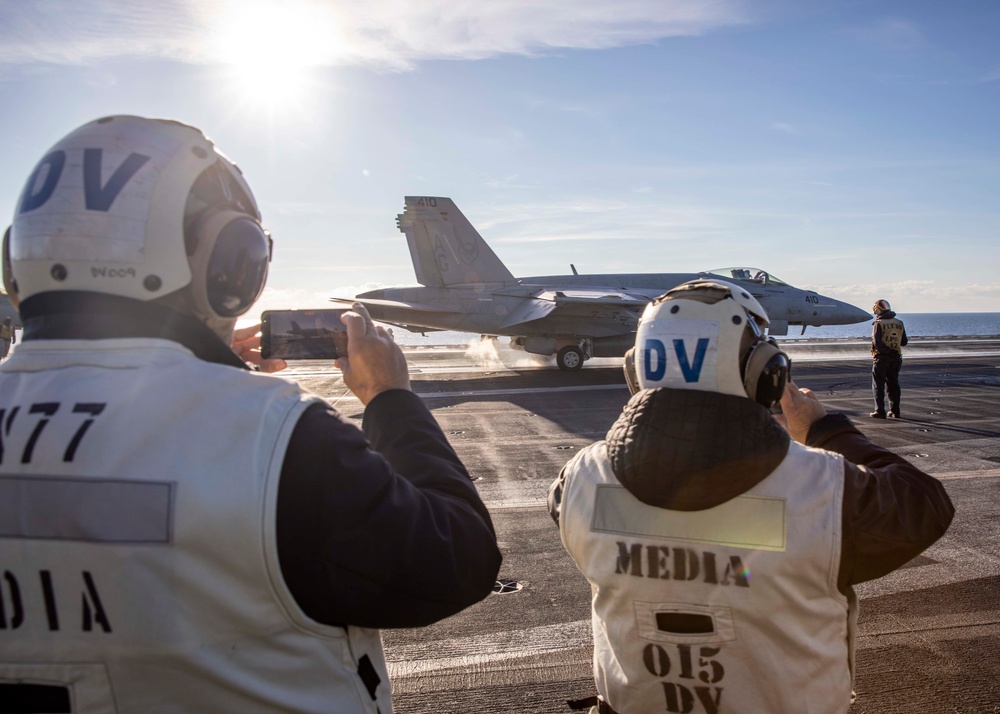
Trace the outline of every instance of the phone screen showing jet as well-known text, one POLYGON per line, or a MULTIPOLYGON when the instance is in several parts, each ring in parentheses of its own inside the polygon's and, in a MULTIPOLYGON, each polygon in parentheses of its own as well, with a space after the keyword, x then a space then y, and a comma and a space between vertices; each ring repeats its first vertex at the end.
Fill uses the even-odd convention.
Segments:
POLYGON ((263 312, 261 319, 261 356, 266 359, 305 360, 332 360, 347 355, 347 331, 340 319, 347 309, 318 309, 314 310, 280 310, 263 312))

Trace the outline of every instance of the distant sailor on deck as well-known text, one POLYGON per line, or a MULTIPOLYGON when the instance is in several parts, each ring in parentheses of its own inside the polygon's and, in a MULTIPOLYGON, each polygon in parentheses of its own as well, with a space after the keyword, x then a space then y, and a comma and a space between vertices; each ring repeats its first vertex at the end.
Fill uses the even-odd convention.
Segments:
POLYGON ((901 390, 899 380, 902 361, 902 347, 908 345, 908 340, 903 323, 891 309, 889 302, 884 299, 878 299, 872 309, 876 319, 872 324, 871 349, 873 358, 872 377, 872 385, 875 409, 870 415, 873 418, 897 418, 901 416, 900 407, 901 390), (887 415, 885 408, 885 397, 888 391, 889 410, 887 415))
POLYGON ((10 316, 4 318, 2 324, 0 324, 0 351, 0 360, 6 359, 10 351, 11 345, 16 342, 16 334, 12 319, 10 316))

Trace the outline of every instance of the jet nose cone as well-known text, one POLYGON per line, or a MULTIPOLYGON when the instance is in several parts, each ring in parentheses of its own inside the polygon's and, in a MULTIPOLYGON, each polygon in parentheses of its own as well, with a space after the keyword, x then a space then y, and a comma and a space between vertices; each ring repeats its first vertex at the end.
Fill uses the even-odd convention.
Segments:
POLYGON ((865 311, 849 303, 823 296, 823 302, 816 314, 820 321, 816 324, 831 325, 848 325, 870 320, 871 316, 865 311))
POLYGON ((835 305, 835 312, 837 320, 837 324, 853 324, 869 320, 871 319, 871 315, 866 311, 848 303, 841 301, 834 301, 835 305))

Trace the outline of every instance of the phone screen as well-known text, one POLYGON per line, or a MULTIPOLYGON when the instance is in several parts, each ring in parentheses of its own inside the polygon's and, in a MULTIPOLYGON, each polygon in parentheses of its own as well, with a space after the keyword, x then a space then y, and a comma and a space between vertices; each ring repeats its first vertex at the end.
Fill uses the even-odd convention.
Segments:
POLYGON ((346 328, 340 319, 347 309, 317 309, 313 310, 281 310, 265 311, 261 317, 261 356, 266 359, 305 360, 336 359, 347 354, 347 337, 346 328))

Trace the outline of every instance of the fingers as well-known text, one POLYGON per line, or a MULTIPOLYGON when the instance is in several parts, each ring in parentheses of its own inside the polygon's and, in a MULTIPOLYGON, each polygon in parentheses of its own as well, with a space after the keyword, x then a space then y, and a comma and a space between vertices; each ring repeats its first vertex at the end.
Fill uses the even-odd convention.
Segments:
POLYGON ((348 345, 352 342, 356 342, 369 334, 378 334, 374 324, 367 310, 361 303, 356 302, 352 305, 352 309, 342 315, 341 320, 347 329, 348 337, 348 345))
POLYGON ((364 317, 368 324, 374 324, 367 309, 362 303, 358 302, 354 302, 352 305, 352 310, 357 313, 364 317))
POLYGON ((400 347, 394 343, 391 335, 384 327, 375 325, 365 307, 356 302, 351 309, 341 317, 348 331, 348 355, 336 361, 336 366, 343 371, 345 385, 366 405, 381 392, 392 389, 410 389, 408 367, 400 347))
POLYGON ((790 379, 786 383, 784 391, 779 401, 783 410, 787 411, 794 402, 795 398, 799 393, 799 388, 790 379))
POLYGON ((259 370, 266 373, 275 373, 286 369, 288 365, 284 359, 261 359, 258 364, 259 370))
POLYGON ((239 354, 240 359, 244 362, 251 365, 258 371, 268 373, 274 373, 282 371, 288 367, 288 363, 283 359, 278 358, 270 359, 266 359, 262 358, 258 350, 244 352, 239 354))
POLYGON ((806 410, 811 413, 821 406, 817 397, 810 389, 798 387, 794 382, 789 381, 786 385, 785 391, 780 400, 781 407, 784 413, 789 414, 795 414, 806 410))
POLYGON ((287 362, 282 359, 263 359, 260 352, 260 338, 259 334, 260 324, 235 330, 231 348, 242 361, 253 365, 260 371, 270 373, 277 372, 287 368, 287 362))
POLYGON ((259 329, 259 325, 235 331, 231 346, 232 351, 245 361, 254 362, 253 355, 256 354, 256 358, 259 362, 260 356, 259 352, 260 344, 260 336, 256 334, 259 329))
POLYGON ((786 399, 791 402, 795 402, 804 398, 815 401, 819 400, 811 389, 797 386, 793 381, 789 380, 786 384, 784 393, 781 400, 784 403, 786 399))
POLYGON ((234 346, 239 343, 255 338, 259 333, 262 325, 258 323, 253 325, 241 328, 234 329, 233 342, 234 346))
POLYGON ((798 387, 794 382, 789 381, 781 400, 784 419, 777 422, 784 426, 794 440, 806 444, 812 424, 827 414, 826 410, 812 390, 798 387))
POLYGON ((239 355, 244 361, 253 365, 261 372, 270 373, 278 372, 287 368, 287 362, 283 359, 262 359, 259 349, 240 353, 239 355))

